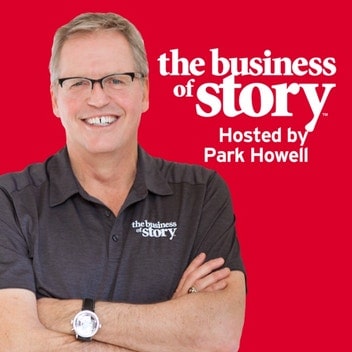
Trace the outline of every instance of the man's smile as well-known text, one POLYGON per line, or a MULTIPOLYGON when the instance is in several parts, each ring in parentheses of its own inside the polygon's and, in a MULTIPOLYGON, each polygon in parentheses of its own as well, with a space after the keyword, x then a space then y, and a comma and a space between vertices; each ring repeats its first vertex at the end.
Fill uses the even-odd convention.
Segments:
POLYGON ((84 119, 84 122, 90 125, 95 126, 99 126, 101 127, 108 126, 117 121, 117 117, 115 116, 107 115, 109 116, 101 116, 84 119))

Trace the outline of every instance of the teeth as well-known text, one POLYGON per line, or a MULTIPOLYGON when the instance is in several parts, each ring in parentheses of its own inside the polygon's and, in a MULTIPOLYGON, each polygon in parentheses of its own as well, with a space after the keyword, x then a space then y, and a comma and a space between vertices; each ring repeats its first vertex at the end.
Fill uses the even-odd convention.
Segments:
POLYGON ((116 117, 108 116, 103 116, 99 117, 96 117, 88 119, 86 121, 88 124, 96 126, 105 126, 109 125, 115 121, 116 121, 116 117))

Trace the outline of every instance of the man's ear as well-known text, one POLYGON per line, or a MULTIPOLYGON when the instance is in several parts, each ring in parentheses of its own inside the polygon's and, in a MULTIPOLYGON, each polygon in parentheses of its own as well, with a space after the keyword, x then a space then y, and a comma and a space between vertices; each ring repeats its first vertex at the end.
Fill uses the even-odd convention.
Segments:
POLYGON ((146 78, 143 83, 144 85, 143 103, 143 112, 146 112, 149 108, 149 80, 150 79, 146 78))
POLYGON ((58 110, 57 99, 55 89, 56 88, 52 87, 50 89, 51 100, 52 104, 52 108, 53 112, 56 117, 60 118, 59 109, 58 110))

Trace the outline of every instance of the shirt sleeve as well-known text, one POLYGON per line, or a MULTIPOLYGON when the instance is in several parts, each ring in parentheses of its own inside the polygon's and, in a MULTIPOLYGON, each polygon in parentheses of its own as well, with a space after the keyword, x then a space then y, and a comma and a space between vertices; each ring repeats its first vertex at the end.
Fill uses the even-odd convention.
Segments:
POLYGON ((9 288, 21 288, 30 290, 35 292, 35 281, 33 272, 32 261, 29 254, 30 253, 28 241, 23 234, 21 228, 16 212, 15 207, 10 195, 5 189, 0 186, 0 263, 0 289, 9 288))
POLYGON ((231 195, 225 182, 218 173, 214 172, 214 174, 210 177, 208 182, 203 205, 202 213, 198 229, 195 249, 196 251, 195 255, 201 252, 206 253, 208 259, 223 257, 225 260, 225 265, 232 270, 238 270, 245 273, 245 269, 240 251, 240 247, 235 226, 235 216, 232 204, 231 195))

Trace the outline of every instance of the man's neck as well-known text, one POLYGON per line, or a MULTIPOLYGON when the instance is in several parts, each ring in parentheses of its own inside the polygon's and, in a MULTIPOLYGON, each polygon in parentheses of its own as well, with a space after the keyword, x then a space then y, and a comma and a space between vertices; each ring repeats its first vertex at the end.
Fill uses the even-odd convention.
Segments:
POLYGON ((103 202, 107 206, 117 215, 133 184, 136 175, 138 151, 137 146, 126 150, 118 154, 106 153, 94 154, 78 153, 69 149, 68 150, 73 171, 78 180, 87 193, 103 202))

